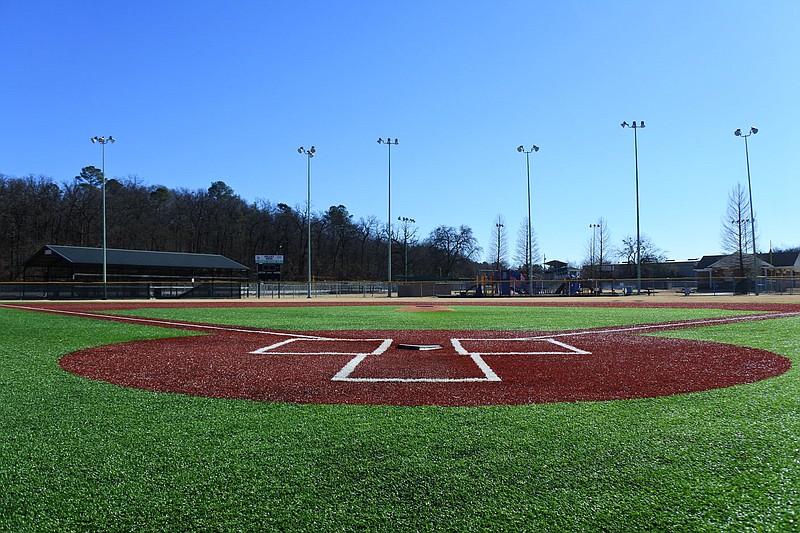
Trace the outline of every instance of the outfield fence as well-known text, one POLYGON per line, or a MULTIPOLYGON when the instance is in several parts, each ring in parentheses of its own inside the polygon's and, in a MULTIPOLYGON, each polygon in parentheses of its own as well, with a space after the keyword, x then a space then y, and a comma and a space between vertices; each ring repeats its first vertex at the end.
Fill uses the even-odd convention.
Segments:
MULTIPOLYGON (((178 299, 217 298, 234 299, 246 298, 263 299, 352 296, 371 298, 388 296, 387 283, 378 281, 315 281, 310 285, 306 282, 224 282, 182 282, 114 282, 104 283, 32 282, 0 282, 0 300, 87 300, 110 299, 178 299)), ((640 293, 639 280, 622 278, 597 280, 575 279, 535 280, 530 284, 523 280, 508 280, 477 283, 473 280, 402 281, 392 283, 392 295, 403 297, 528 297, 531 287, 533 296, 559 296, 570 297, 593 296, 624 296, 640 293)), ((711 278, 700 276, 688 278, 641 278, 641 293, 673 292, 688 295, 693 293, 712 294, 800 294, 800 277, 783 277, 761 276, 754 283, 752 278, 711 278)))

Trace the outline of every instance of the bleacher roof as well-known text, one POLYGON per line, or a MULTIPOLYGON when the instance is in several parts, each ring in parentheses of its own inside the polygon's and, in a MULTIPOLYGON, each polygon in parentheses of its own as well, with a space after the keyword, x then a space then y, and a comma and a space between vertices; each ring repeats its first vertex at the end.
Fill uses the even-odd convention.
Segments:
MULTIPOLYGON (((215 254, 202 254, 118 249, 108 248, 106 252, 106 264, 117 266, 146 267, 159 267, 197 269, 221 269, 245 271, 250 271, 248 267, 221 255, 215 254)), ((62 265, 66 263, 74 265, 103 265, 103 248, 50 245, 46 245, 24 263, 24 267, 44 267, 62 265)))

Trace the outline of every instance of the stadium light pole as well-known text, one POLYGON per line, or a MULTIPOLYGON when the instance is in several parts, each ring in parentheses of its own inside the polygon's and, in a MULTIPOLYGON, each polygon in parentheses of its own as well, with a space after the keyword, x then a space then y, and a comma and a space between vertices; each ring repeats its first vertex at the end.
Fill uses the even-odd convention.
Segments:
POLYGON ((530 150, 525 150, 523 145, 517 146, 517 151, 526 155, 527 181, 527 199, 528 217, 527 232, 526 259, 528 270, 528 292, 529 296, 533 296, 532 260, 532 232, 531 209, 530 165, 529 156, 531 152, 539 152, 539 147, 533 144, 530 150))
POLYGON ((102 187, 102 244, 103 266, 103 299, 107 300, 107 231, 106 208, 106 181, 104 164, 105 158, 105 146, 108 142, 113 144, 116 140, 113 136, 103 137, 96 136, 91 138, 91 142, 101 144, 101 165, 102 187))
POLYGON ((757 278, 758 274, 756 247, 756 239, 754 221, 754 211, 752 194, 751 179, 749 161, 748 137, 753 134, 757 134, 759 130, 752 126, 747 134, 743 134, 741 129, 736 129, 734 133, 735 136, 743 138, 745 143, 746 163, 749 196, 750 210, 751 233, 753 253, 753 263, 754 291, 757 296, 759 294, 758 287, 758 282, 757 278))
POLYGON ((632 128, 634 132, 635 164, 635 179, 636 201, 636 220, 637 242, 636 246, 637 274, 637 293, 641 295, 641 249, 640 226, 639 193, 639 180, 638 157, 638 145, 637 130, 645 127, 644 121, 640 121, 638 126, 636 120, 629 124, 624 120, 620 127, 627 128, 632 128))
POLYGON ((308 258, 307 270, 308 274, 307 293, 307 298, 311 299, 312 285, 312 254, 311 231, 311 193, 311 181, 310 162, 316 151, 315 146, 312 145, 310 149, 306 149, 302 146, 297 149, 298 153, 307 155, 307 204, 308 248, 307 252, 308 258))
POLYGON ((596 238, 596 231, 600 226, 599 224, 593 223, 588 226, 592 229, 592 239, 590 249, 590 263, 591 267, 590 269, 592 276, 596 278, 597 276, 594 265, 594 258, 596 238))
POLYGON ((502 228, 505 226, 501 223, 496 223, 495 225, 497 229, 497 261, 496 265, 497 265, 496 269, 499 276, 500 272, 501 247, 502 228))
POLYGON ((387 231, 388 233, 388 259, 387 276, 388 282, 387 297, 392 298, 392 225, 391 210, 391 146, 399 144, 399 139, 396 138, 393 140, 387 137, 386 139, 380 138, 377 140, 378 144, 386 144, 388 147, 388 219, 387 217, 388 225, 387 231))
MULTIPOLYGON (((402 216, 398 217, 398 221, 403 222, 404 232, 403 230, 404 248, 404 275, 407 279, 408 275, 408 255, 407 251, 408 235, 408 225, 417 223, 413 218, 402 216)), ((408 281, 406 278, 406 282, 408 281)))

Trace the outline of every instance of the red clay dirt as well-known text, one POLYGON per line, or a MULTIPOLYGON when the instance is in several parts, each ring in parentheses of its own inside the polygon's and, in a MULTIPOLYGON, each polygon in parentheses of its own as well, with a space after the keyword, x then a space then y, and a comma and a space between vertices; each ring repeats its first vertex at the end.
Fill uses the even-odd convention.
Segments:
POLYGON ((438 305, 428 304, 420 304, 416 305, 413 305, 401 307, 396 309, 396 311, 403 312, 422 312, 451 311, 455 310, 452 308, 438 305))
MULTIPOLYGON (((167 327, 205 331, 207 335, 116 344, 86 349, 65 355, 59 363, 64 370, 92 379, 140 389, 209 397, 297 403, 466 406, 505 405, 573 401, 595 401, 663 396, 750 383, 785 373, 791 366, 790 360, 775 353, 732 345, 638 335, 647 331, 624 328, 552 333, 493 331, 357 331, 280 332, 240 328, 172 325, 167 327), (420 351, 397 348, 399 344, 437 346, 441 348, 420 351)), ((170 302, 146 303, 110 303, 90 304, 36 304, 37 310, 73 313, 174 305, 170 302)), ((773 306, 761 310, 797 313, 800 306, 773 306)), ((230 306, 229 302, 192 303, 196 306, 230 306)), ((93 315, 97 318, 128 321, 130 317, 93 315)), ((687 327, 680 324, 664 324, 660 329, 687 327)), ((736 303, 735 309, 752 308, 736 303)))

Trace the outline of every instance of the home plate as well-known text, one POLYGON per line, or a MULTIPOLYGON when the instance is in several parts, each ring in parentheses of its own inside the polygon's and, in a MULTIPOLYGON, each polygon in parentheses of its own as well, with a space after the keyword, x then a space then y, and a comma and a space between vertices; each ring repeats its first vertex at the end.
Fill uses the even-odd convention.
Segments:
POLYGON ((435 350, 443 348, 441 345, 433 344, 401 344, 403 343, 397 345, 397 349, 415 350, 435 350))

